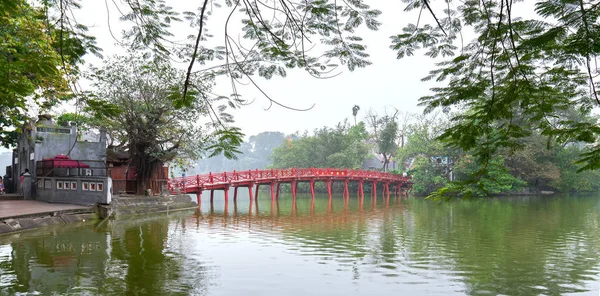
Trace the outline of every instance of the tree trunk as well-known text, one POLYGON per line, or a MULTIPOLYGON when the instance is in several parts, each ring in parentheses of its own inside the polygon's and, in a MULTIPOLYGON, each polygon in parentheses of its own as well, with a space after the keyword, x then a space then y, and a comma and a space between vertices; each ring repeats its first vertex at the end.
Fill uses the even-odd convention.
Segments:
POLYGON ((384 160, 383 168, 383 172, 387 172, 388 164, 389 164, 389 160, 387 155, 383 154, 384 160))
POLYGON ((145 194, 147 187, 147 181, 142 180, 138 179, 137 181, 136 179, 136 194, 139 195, 145 195, 145 194))

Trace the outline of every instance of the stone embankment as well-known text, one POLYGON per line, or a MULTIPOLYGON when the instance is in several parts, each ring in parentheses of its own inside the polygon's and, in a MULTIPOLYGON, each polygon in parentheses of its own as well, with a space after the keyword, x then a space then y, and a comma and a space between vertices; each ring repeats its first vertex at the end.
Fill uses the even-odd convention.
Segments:
POLYGON ((195 210, 197 205, 189 196, 185 195, 157 197, 147 196, 123 195, 114 197, 110 205, 94 205, 84 206, 64 204, 54 204, 30 200, 0 200, 0 234, 28 230, 47 226, 97 220, 109 219, 135 215, 147 215, 155 213, 166 213, 184 210, 195 210))

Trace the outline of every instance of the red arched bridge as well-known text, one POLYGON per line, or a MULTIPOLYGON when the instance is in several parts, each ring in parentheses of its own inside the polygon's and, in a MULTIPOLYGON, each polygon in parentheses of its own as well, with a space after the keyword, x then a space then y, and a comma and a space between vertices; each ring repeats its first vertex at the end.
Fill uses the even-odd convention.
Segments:
POLYGON ((367 170, 357 170, 322 168, 291 168, 289 169, 251 170, 207 174, 170 179, 168 185, 170 191, 174 193, 196 193, 199 205, 202 192, 206 190, 211 190, 211 203, 214 196, 214 190, 223 190, 226 203, 228 199, 229 188, 234 187, 234 200, 237 200, 237 192, 239 187, 247 187, 250 199, 253 199, 252 191, 255 186, 254 196, 258 198, 259 186, 264 185, 269 185, 272 200, 279 198, 280 184, 285 183, 291 184, 291 192, 294 199, 296 198, 297 184, 301 182, 309 183, 310 192, 313 199, 315 195, 314 183, 319 181, 326 183, 329 197, 332 198, 332 185, 334 181, 344 182, 344 199, 349 197, 348 185, 350 181, 358 182, 358 197, 364 197, 363 182, 371 183, 372 196, 376 196, 378 183, 383 185, 383 193, 389 196, 391 187, 396 195, 408 194, 412 187, 412 178, 389 173, 367 170))

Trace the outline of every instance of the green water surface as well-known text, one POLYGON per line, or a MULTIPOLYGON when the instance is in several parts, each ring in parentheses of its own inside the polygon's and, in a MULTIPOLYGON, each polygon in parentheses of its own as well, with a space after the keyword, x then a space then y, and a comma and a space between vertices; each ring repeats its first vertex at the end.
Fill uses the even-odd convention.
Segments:
POLYGON ((367 196, 362 202, 354 195, 347 202, 339 195, 330 200, 325 196, 318 196, 313 203, 308 195, 300 195, 294 205, 290 196, 283 194, 276 203, 264 193, 258 203, 250 205, 247 195, 241 194, 236 204, 231 197, 226 208, 218 194, 213 205, 205 197, 200 213, 187 212, 139 217, 101 223, 83 223, 0 236, 0 295, 337 295, 600 295, 600 195, 584 196, 516 197, 440 203, 416 198, 401 199, 380 197, 374 201, 367 196))

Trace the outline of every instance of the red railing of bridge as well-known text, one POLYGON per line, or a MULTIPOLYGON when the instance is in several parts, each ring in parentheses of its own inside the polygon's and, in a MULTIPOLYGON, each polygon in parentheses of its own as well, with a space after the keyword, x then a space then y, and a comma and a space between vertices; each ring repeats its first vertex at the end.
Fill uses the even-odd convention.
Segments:
POLYGON ((370 170, 357 170, 343 169, 321 168, 290 168, 285 169, 251 170, 204 174, 170 179, 168 185, 170 190, 180 189, 201 188, 208 189, 227 185, 234 186, 243 186, 249 184, 262 184, 272 182, 308 181, 313 180, 318 181, 331 179, 332 180, 357 180, 385 182, 400 184, 412 184, 412 177, 370 170))

